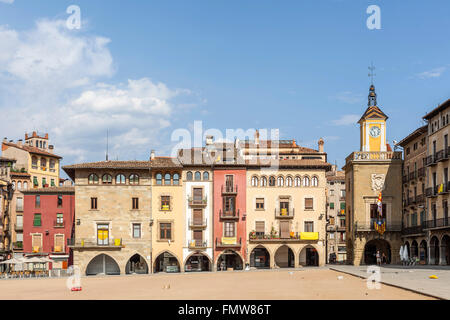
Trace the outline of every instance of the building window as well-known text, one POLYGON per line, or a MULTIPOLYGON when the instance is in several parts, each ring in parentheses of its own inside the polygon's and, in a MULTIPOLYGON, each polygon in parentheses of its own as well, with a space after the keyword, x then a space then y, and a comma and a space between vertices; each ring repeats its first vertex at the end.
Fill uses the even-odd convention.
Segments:
POLYGON ((193 179, 193 173, 189 171, 188 173, 187 171, 186 177, 187 181, 192 181, 193 179))
POLYGON ((38 169, 38 158, 34 156, 32 158, 32 169, 38 169))
POLYGON ((51 159, 49 162, 49 167, 51 172, 55 172, 55 160, 51 159))
POLYGON ((109 245, 109 225, 107 224, 98 224, 97 227, 97 244, 100 245, 109 245))
POLYGON ((277 180, 278 182, 278 187, 283 187, 284 185, 284 178, 281 176, 279 176, 277 180))
POLYGON ((56 187, 54 179, 51 179, 51 187, 56 187))
POLYGON ((54 247, 52 251, 56 253, 60 252, 64 252, 64 235, 62 234, 56 234, 54 240, 54 247))
POLYGON ((132 226, 133 228, 133 238, 141 238, 141 224, 134 223, 132 226))
POLYGON ((36 195, 35 198, 35 208, 40 208, 40 195, 36 195))
POLYGON ((47 160, 45 158, 41 158, 40 162, 41 166, 41 170, 46 171, 47 167, 47 160))
POLYGON ((263 221, 256 221, 255 224, 255 232, 256 236, 260 236, 261 237, 265 235, 265 222, 263 221))
POLYGON ((293 181, 292 177, 288 176, 286 179, 286 186, 288 187, 292 187, 293 183, 293 181))
POLYGON ((46 179, 47 178, 42 178, 42 187, 46 187, 47 186, 46 179))
POLYGON ((304 178, 303 176, 303 186, 305 187, 309 187, 310 183, 310 181, 309 177, 305 176, 304 178))
POLYGON ((23 188, 24 190, 28 190, 28 183, 26 182, 23 183, 23 188))
POLYGON ((170 211, 170 196, 161 196, 161 211, 170 211))
POLYGON ((227 237, 235 237, 235 223, 233 222, 225 222, 224 227, 225 228, 224 232, 224 236, 227 237))
POLYGON ((224 211, 227 213, 234 213, 235 211, 235 197, 224 197, 224 211))
POLYGON ((304 228, 305 232, 314 232, 314 222, 312 221, 305 221, 304 224, 304 228))
POLYGON ((131 185, 138 185, 139 183, 139 176, 136 174, 131 174, 129 178, 129 181, 131 185))
POLYGON ((264 198, 256 198, 256 210, 264 210, 264 198))
POLYGON ((91 198, 91 210, 97 210, 97 199, 98 198, 95 197, 91 198))
POLYGON ((179 185, 179 181, 180 177, 178 173, 175 173, 173 176, 173 185, 179 185))
POLYGON ((16 212, 22 212, 23 210, 23 203, 24 205, 23 199, 22 197, 18 197, 16 200, 16 212))
POLYGON ((126 179, 125 175, 121 174, 118 174, 116 177, 116 184, 124 184, 126 183, 126 179))
POLYGON ((34 214, 33 225, 33 226, 38 227, 40 227, 42 223, 41 218, 41 214, 36 214, 38 213, 34 214))
POLYGON ((57 215, 56 224, 60 226, 64 224, 63 213, 57 213, 57 215))
POLYGON ((311 181, 312 188, 313 187, 317 187, 318 185, 318 179, 317 177, 313 177, 311 181))
POLYGON ((266 187, 267 185, 267 179, 264 175, 261 179, 261 187, 266 187))
POLYGON ((156 175, 156 184, 158 185, 162 185, 162 175, 163 174, 159 173, 157 174, 156 175))
POLYGON ((301 177, 297 176, 296 176, 294 180, 294 186, 297 187, 301 187, 301 177))
POLYGON ((164 185, 170 185, 171 183, 171 176, 168 172, 166 175, 165 173, 164 180, 164 185))
POLYGON ((103 175, 102 179, 102 183, 105 184, 112 184, 112 176, 110 174, 107 174, 103 175))
POLYGON ((201 179, 201 173, 197 171, 196 173, 195 171, 195 181, 200 181, 201 179))
POLYGON ((57 198, 57 207, 60 208, 62 207, 63 203, 63 197, 62 195, 58 195, 57 198))
POLYGON ((258 178, 255 176, 253 176, 251 180, 251 183, 252 187, 257 187, 258 185, 258 178))
POLYGON ((209 179, 209 173, 208 172, 204 172, 203 175, 203 179, 204 181, 208 181, 209 179))
POLYGON ((134 210, 138 210, 139 208, 139 198, 132 198, 132 209, 134 210))
POLYGON ((305 210, 313 210, 313 198, 305 198, 305 210))
POLYGON ((88 184, 97 184, 99 183, 99 179, 97 175, 95 174, 90 174, 88 177, 88 184))
POLYGON ((330 210, 331 209, 334 209, 334 204, 332 201, 329 205, 330 210))
POLYGON ((17 190, 22 190, 22 185, 21 181, 18 181, 17 184, 17 190))
POLYGON ((340 205, 340 210, 341 214, 345 214, 346 205, 345 202, 341 202, 340 205))
POLYGON ((271 176, 270 178, 269 176, 269 186, 273 187, 274 185, 275 187, 276 181, 275 177, 271 176))
POLYGON ((172 240, 171 236, 172 232, 171 232, 172 227, 171 223, 160 223, 160 240, 172 240))

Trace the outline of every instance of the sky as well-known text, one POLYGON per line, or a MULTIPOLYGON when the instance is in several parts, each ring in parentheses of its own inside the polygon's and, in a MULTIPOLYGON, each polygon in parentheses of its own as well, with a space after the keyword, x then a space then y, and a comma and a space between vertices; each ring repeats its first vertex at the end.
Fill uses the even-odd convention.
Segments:
POLYGON ((359 149, 359 131, 357 122, 367 107, 367 98, 370 82, 368 66, 372 63, 376 66, 374 82, 378 96, 378 106, 389 116, 387 132, 388 142, 399 141, 424 123, 421 119, 426 113, 450 97, 450 26, 448 1, 313 0, 273 1, 227 0, 132 0, 126 1, 0 0, 0 137, 17 140, 30 131, 48 132, 56 153, 64 158, 63 165, 105 159, 107 130, 109 137, 109 158, 123 160, 147 160, 153 148, 157 155, 170 155, 179 142, 173 134, 178 128, 192 133, 195 121, 202 121, 202 129, 216 129, 224 135, 227 129, 279 129, 281 139, 294 139, 302 146, 317 148, 318 139, 323 137, 329 162, 343 166, 346 156, 359 149), (370 4, 380 7, 381 29, 368 29, 366 22, 371 15, 365 12, 370 4), (71 4, 80 7, 81 29, 68 28, 67 23, 73 12, 66 13, 71 4))

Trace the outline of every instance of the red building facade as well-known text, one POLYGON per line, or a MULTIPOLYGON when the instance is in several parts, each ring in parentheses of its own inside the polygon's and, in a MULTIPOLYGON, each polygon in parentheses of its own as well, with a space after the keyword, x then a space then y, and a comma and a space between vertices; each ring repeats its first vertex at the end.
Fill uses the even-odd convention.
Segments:
POLYGON ((65 269, 72 264, 72 255, 71 251, 67 245, 67 239, 71 238, 74 225, 75 205, 75 196, 73 187, 57 187, 53 188, 33 189, 24 192, 23 233, 23 241, 24 255, 29 257, 32 256, 47 257, 54 261, 49 264, 51 269, 65 269))
POLYGON ((214 172, 214 259, 217 270, 224 270, 228 269, 241 270, 245 267, 246 261, 246 168, 215 167, 214 172))

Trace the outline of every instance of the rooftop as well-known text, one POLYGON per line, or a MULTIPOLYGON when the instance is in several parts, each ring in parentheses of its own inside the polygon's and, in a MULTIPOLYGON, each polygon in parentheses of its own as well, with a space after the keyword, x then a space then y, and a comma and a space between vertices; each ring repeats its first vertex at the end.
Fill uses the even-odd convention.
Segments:
POLYGON ((440 112, 444 110, 450 106, 450 99, 447 100, 431 111, 422 118, 425 120, 429 120, 440 112))
POLYGON ((14 147, 28 152, 34 154, 42 155, 60 159, 62 159, 63 158, 53 153, 48 152, 40 149, 33 146, 25 145, 27 144, 18 145, 17 143, 9 142, 3 142, 2 146, 2 150, 6 150, 9 147, 14 147))
POLYGON ((51 194, 54 193, 73 193, 75 192, 75 188, 73 187, 50 187, 46 188, 38 188, 20 191, 25 194, 30 193, 28 194, 33 194, 40 193, 38 194, 47 193, 51 194))

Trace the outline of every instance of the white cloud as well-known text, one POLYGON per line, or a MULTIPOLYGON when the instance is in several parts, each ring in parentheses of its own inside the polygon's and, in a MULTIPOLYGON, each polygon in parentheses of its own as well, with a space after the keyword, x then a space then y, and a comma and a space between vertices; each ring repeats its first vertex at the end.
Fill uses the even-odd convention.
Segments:
POLYGON ((361 103, 363 100, 363 95, 361 94, 354 93, 350 91, 347 91, 339 93, 337 95, 332 98, 335 99, 341 102, 352 104, 361 103))
POLYGON ((342 115, 339 119, 333 120, 332 119, 332 123, 337 126, 344 126, 354 124, 359 120, 361 116, 360 115, 352 114, 342 115))
POLYGON ((14 0, 0 0, 0 4, 1 3, 11 4, 14 3, 14 0))
POLYGON ((422 79, 438 78, 446 71, 447 67, 438 67, 440 68, 435 68, 431 70, 423 72, 416 74, 416 77, 422 79))
POLYGON ((7 115, 0 128, 0 136, 12 139, 23 138, 24 133, 33 130, 48 132, 56 152, 64 157, 66 163, 82 161, 104 160, 107 128, 110 133, 111 158, 118 156, 122 159, 148 156, 150 149, 161 144, 162 136, 161 130, 169 127, 176 111, 184 110, 192 104, 177 100, 192 94, 189 90, 169 88, 166 84, 153 81, 149 78, 131 79, 125 83, 113 84, 106 82, 115 72, 113 59, 108 47, 109 39, 66 29, 64 20, 40 20, 32 30, 20 31, 4 26, 0 26, 0 112, 7 115))

